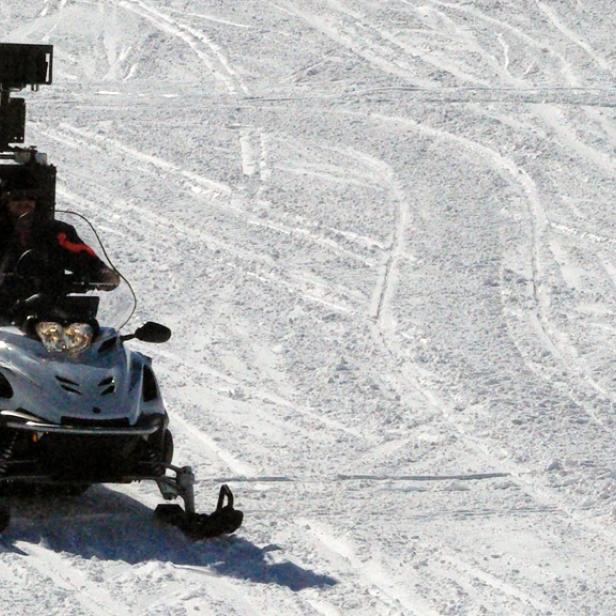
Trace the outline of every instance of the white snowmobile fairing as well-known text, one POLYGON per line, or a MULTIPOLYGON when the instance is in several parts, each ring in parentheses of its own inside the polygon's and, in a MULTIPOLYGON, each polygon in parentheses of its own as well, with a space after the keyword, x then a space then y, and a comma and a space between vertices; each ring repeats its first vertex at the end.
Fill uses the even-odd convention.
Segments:
POLYGON ((124 434, 152 434, 160 425, 160 421, 148 422, 148 418, 160 420, 166 413, 156 380, 151 368, 151 360, 143 354, 128 350, 124 345, 117 331, 111 328, 102 328, 90 347, 78 355, 61 352, 48 352, 40 340, 30 337, 17 327, 0 327, 0 415, 6 427, 54 432, 124 434))

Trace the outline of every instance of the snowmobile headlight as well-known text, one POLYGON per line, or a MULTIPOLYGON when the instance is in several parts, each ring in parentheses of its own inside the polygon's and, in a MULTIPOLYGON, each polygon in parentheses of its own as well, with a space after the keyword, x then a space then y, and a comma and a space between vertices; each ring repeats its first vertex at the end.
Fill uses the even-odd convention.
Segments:
POLYGON ((62 352, 66 350, 66 345, 64 337, 64 329, 61 324, 53 322, 39 322, 36 326, 36 331, 43 344, 48 352, 62 352))
POLYGON ((71 353, 77 354, 83 352, 90 346, 93 336, 93 329, 89 324, 81 323, 74 323, 65 328, 64 333, 64 338, 67 350, 71 353))
POLYGON ((72 354, 78 354, 84 351, 90 346, 93 336, 93 329, 90 325, 82 323, 74 323, 64 328, 61 324, 53 322, 41 322, 36 325, 36 331, 43 344, 48 352, 68 352, 72 354))

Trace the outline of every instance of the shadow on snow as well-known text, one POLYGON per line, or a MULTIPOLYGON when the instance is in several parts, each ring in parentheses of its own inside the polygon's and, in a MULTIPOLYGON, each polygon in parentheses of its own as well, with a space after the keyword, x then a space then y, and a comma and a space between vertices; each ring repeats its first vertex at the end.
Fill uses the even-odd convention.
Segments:
POLYGON ((3 534, 4 550, 27 555, 27 543, 40 544, 53 551, 74 554, 86 559, 115 560, 135 564, 150 561, 169 562, 179 568, 208 568, 204 573, 214 573, 265 584, 276 584, 297 591, 309 588, 333 586, 338 582, 332 577, 314 572, 287 561, 274 563, 267 554, 280 550, 279 546, 269 545, 261 548, 241 536, 235 535, 204 541, 193 542, 175 528, 158 524, 153 518, 153 511, 129 496, 102 486, 93 486, 83 497, 75 498, 54 496, 4 497, 3 502, 11 507, 13 521, 3 534))

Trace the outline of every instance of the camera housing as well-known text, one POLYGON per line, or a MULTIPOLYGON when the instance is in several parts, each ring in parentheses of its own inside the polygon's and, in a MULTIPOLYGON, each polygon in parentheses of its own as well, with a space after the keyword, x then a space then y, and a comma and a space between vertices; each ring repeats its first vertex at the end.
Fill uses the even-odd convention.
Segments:
POLYGON ((40 45, 5 43, 0 43, 0 83, 3 89, 16 89, 21 90, 28 85, 35 89, 42 85, 51 85, 53 75, 53 45, 40 45))

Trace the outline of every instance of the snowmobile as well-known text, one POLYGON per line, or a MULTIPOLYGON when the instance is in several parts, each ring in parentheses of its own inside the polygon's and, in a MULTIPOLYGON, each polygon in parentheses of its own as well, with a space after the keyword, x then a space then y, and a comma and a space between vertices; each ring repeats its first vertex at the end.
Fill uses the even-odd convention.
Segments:
MULTIPOLYGON (((129 349, 126 343, 132 339, 152 343, 164 343, 172 336, 169 328, 150 321, 128 334, 98 322, 101 283, 88 283, 69 271, 55 272, 35 247, 22 253, 13 272, 3 275, 2 285, 19 288, 18 299, 5 310, 0 322, 0 533, 9 525, 10 511, 1 503, 1 493, 40 487, 60 488, 77 495, 95 483, 125 483, 148 480, 156 483, 165 501, 180 497, 185 505, 162 503, 154 512, 160 521, 175 525, 194 540, 233 533, 242 524, 243 514, 234 508, 234 496, 227 485, 221 486, 216 509, 211 515, 195 513, 194 475, 190 467, 173 465, 173 439, 168 426, 169 420, 149 357, 129 349)), ((10 99, 11 90, 51 83, 53 47, 44 45, 0 44, 0 156, 0 186, 20 174, 25 166, 40 188, 36 216, 55 218, 55 170, 35 148, 17 148, 10 143, 23 143, 25 106, 10 99)))

